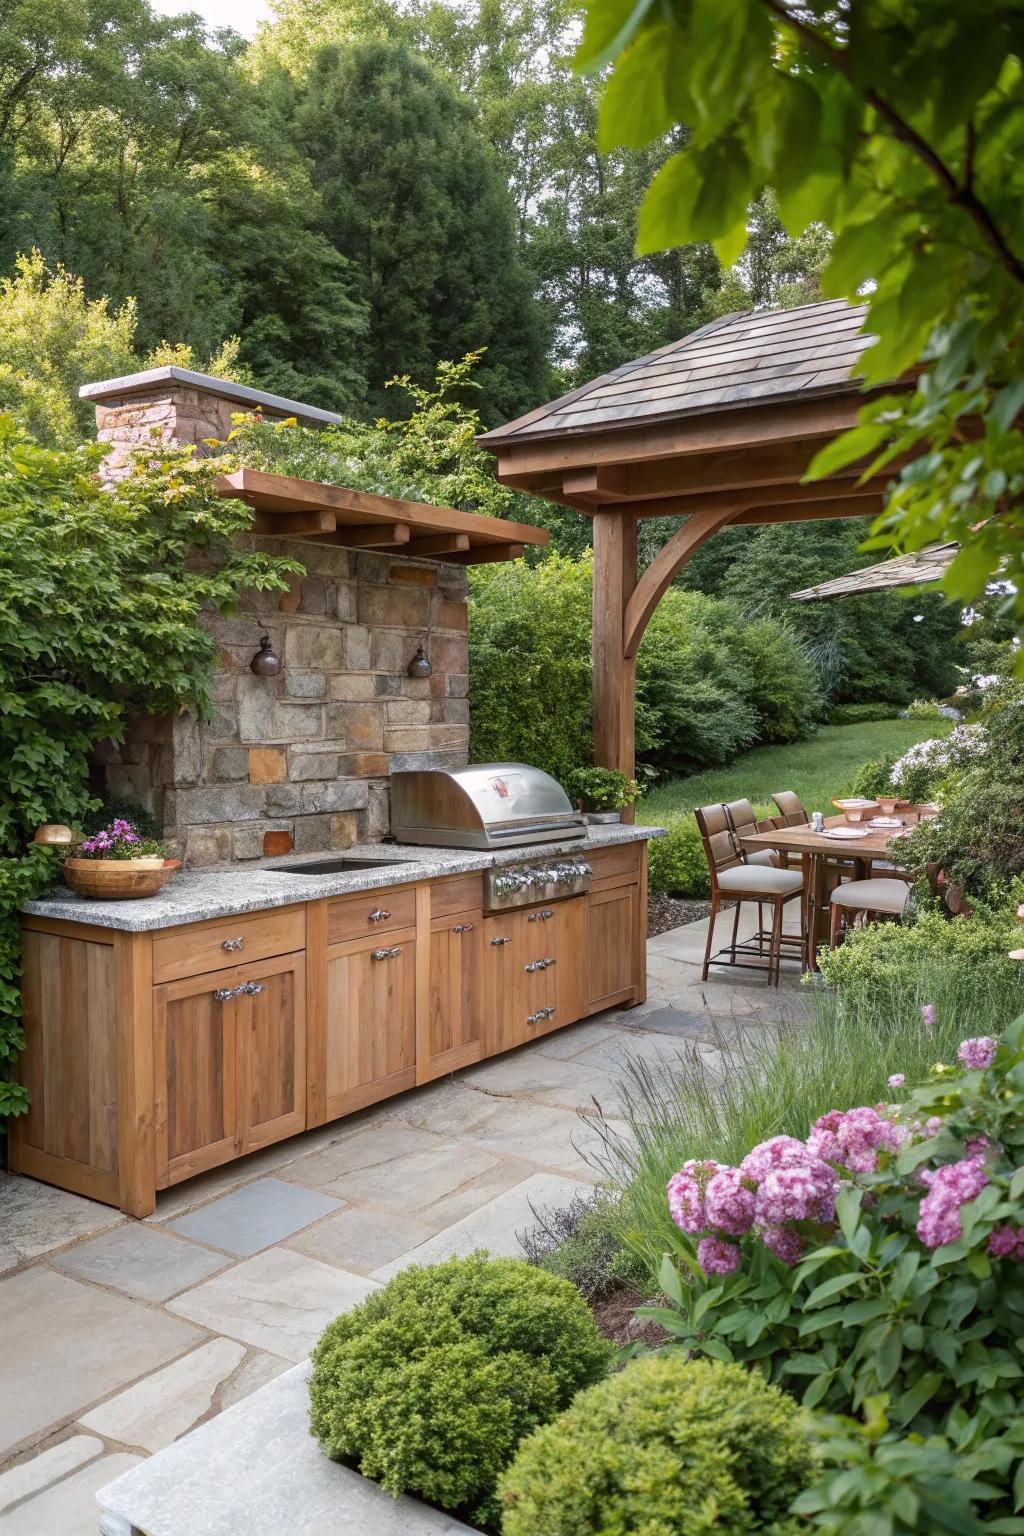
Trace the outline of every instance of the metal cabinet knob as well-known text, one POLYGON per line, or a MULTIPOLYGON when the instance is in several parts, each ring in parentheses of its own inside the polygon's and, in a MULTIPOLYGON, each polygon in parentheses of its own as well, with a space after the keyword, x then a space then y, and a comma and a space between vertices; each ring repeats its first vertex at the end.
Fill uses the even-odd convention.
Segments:
POLYGON ((555 1006, 549 1006, 527 1015, 526 1023, 532 1025, 544 1021, 552 1017, 557 1010, 555 1006))
POLYGON ((501 946, 509 944, 511 941, 511 936, 501 936, 490 939, 492 946, 501 946))
POLYGON ((533 973, 537 971, 546 970, 556 963, 555 957, 546 957, 529 962, 525 966, 526 973, 533 973))
POLYGON ((265 990, 265 984, 249 981, 230 988, 221 988, 215 989, 213 995, 218 1002, 225 1002, 244 995, 253 996, 260 994, 265 990))
POLYGON ((528 921, 532 922, 541 921, 545 921, 552 918, 555 914, 549 909, 544 909, 539 911, 529 914, 528 921))
POLYGON ((474 925, 473 923, 461 923, 454 925, 451 931, 456 934, 467 933, 473 931, 474 925))
POLYGON ((228 952, 236 952, 242 950, 245 942, 243 936, 223 941, 222 948, 228 952))
POLYGON ((386 909, 375 909, 369 913, 368 920, 372 923, 377 923, 389 919, 392 915, 390 911, 386 909))
POLYGON ((375 961, 380 961, 391 958, 397 957, 402 953, 401 946, 396 946, 387 948, 379 948, 372 951, 371 958, 375 961))

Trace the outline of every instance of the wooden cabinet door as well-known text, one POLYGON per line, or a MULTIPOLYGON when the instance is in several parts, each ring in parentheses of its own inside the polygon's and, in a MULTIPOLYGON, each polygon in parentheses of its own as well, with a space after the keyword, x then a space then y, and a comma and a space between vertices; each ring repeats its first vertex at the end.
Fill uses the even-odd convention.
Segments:
POLYGON ((516 911, 486 918, 483 923, 483 944, 484 1054, 488 1056, 513 1048, 529 1038, 525 1022, 527 1011, 527 978, 524 969, 526 950, 524 933, 525 913, 516 911))
POLYGON ((324 1020, 326 1119, 335 1118, 415 1085, 416 1075, 416 933, 407 930, 404 935, 389 934, 383 939, 363 938, 327 948, 324 1020))
POLYGON ((245 967, 245 991, 236 999, 238 1111, 242 1153, 253 1151, 306 1128, 305 1019, 305 957, 300 952, 245 967))
POLYGON ((583 936, 583 899, 574 898, 546 906, 490 917, 485 920, 483 952, 484 982, 485 1054, 504 1051, 577 1020, 583 1010, 582 994, 583 936))
POLYGON ((434 919, 431 924, 430 943, 429 1024, 429 1077, 434 1078, 480 1060, 482 1053, 482 969, 484 939, 482 915, 478 910, 434 919))
POLYGON ((223 971, 156 986, 153 995, 154 1085, 156 1140, 156 1185, 160 1189, 229 1160, 242 1152, 237 1107, 237 1031, 235 998, 224 995, 243 980, 236 972, 223 971))
POLYGON ((637 973, 643 959, 639 929, 641 918, 640 886, 636 884, 628 884, 601 891, 592 891, 586 896, 585 953, 586 1012, 593 1012, 622 1002, 635 1000, 643 978, 637 973))

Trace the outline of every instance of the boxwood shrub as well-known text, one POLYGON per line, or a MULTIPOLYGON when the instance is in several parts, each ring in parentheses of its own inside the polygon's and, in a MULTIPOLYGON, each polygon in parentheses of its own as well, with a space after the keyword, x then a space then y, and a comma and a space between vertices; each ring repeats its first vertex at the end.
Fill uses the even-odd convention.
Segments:
POLYGON ((787 1396, 747 1368, 674 1356, 647 1356, 577 1397, 568 1411, 527 1439, 499 1485, 503 1536, 625 1536, 662 1536, 677 1532, 692 1536, 739 1536, 770 1531, 776 1536, 790 1529, 787 1519, 790 1502, 814 1480, 815 1460, 803 1416, 787 1396))
POLYGON ((601 1380, 609 1366, 610 1346, 600 1337, 587 1304, 574 1286, 519 1259, 488 1259, 480 1253, 427 1268, 409 1267, 360 1305, 328 1325, 314 1352, 310 1391, 312 1432, 330 1458, 352 1460, 360 1471, 396 1495, 407 1491, 487 1525, 496 1522, 495 1484, 523 1438, 565 1408, 579 1390, 601 1380))
POLYGON ((670 893, 677 896, 700 898, 710 896, 710 876, 706 857, 695 820, 692 813, 665 818, 665 835, 650 841, 648 845, 649 888, 652 894, 670 893))

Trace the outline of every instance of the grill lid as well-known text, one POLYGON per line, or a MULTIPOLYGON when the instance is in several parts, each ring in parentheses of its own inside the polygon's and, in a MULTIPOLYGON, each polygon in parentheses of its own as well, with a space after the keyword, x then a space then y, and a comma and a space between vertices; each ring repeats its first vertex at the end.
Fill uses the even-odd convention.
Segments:
POLYGON ((399 842, 452 842, 457 837, 464 846, 491 846, 585 835, 583 819, 574 811, 565 792, 551 776, 536 768, 522 763, 486 763, 459 769, 437 769, 393 772, 391 779, 392 831, 399 842))

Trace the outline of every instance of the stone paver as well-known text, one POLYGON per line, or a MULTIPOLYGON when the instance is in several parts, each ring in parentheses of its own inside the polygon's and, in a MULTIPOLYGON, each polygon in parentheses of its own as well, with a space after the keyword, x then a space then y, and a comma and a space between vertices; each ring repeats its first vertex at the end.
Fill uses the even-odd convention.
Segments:
MULTIPOLYGON (((719 969, 699 979, 706 927, 698 923, 650 941, 649 1000, 632 1010, 612 1010, 527 1046, 165 1190, 146 1223, 129 1222, 115 1210, 26 1179, 0 1175, 0 1272, 18 1270, 0 1283, 0 1532, 8 1536, 96 1536, 95 1489, 157 1447, 176 1457, 180 1436, 212 1438, 235 1404, 282 1375, 292 1382, 284 1397, 304 1415, 303 1388, 293 1374, 329 1320, 355 1304, 401 1266, 485 1247, 496 1253, 519 1253, 518 1234, 533 1225, 533 1211, 560 1205, 600 1180, 595 1097, 611 1133, 629 1139, 628 1123, 619 1116, 633 1061, 641 1070, 676 1075, 694 1054, 713 1071, 724 1069, 719 1047, 779 1022, 806 1017, 808 996, 789 967, 777 992, 756 972, 719 969)), ((386 1497, 374 1501, 358 1534, 402 1529, 402 1509, 386 1497)), ((245 1536, 264 1530, 247 1522, 250 1508, 277 1534, 287 1526, 287 1511, 262 1510, 256 1482, 245 1493, 245 1536)), ((310 1440, 313 1466, 322 1471, 325 1512, 344 1470, 327 1463, 310 1440)), ((236 1536, 240 1491, 226 1479, 223 1533, 236 1536)), ((252 1461, 258 1470, 268 1449, 261 1442, 252 1461)), ((463 1529, 439 1516, 438 1531, 463 1529)))
POLYGON ((240 1365, 246 1354, 244 1346, 228 1338, 216 1338, 132 1386, 84 1416, 81 1421, 84 1427, 108 1438, 152 1453, 171 1443, 198 1423, 211 1409, 219 1387, 240 1365))
POLYGON ((0 1354, 5 1380, 11 1385, 0 1394, 0 1453, 78 1414, 100 1398, 177 1357, 204 1337, 196 1328, 180 1319, 44 1269, 29 1269, 0 1282, 0 1354))
POLYGON ((121 1224, 127 1219, 110 1207, 46 1185, 0 1171, 0 1275, 73 1241, 121 1224))
POLYGON ((75 1277, 117 1289, 132 1297, 149 1302, 160 1302, 208 1277, 228 1262, 226 1258, 162 1231, 133 1221, 54 1257, 54 1266, 75 1277))
POLYGON ((342 1202, 327 1195, 276 1178, 264 1178, 248 1184, 168 1224, 175 1231, 241 1257, 249 1257, 282 1241, 303 1227, 339 1209, 342 1202))
POLYGON ((74 1435, 30 1459, 22 1462, 0 1476, 0 1515, 16 1504, 31 1496, 103 1453, 103 1441, 91 1435, 74 1435))
POLYGON ((140 1464, 142 1457, 119 1453, 100 1458, 11 1510, 3 1518, 3 1536, 96 1536, 98 1521, 96 1498, 98 1490, 140 1464))
POLYGON ((243 1262, 168 1303, 170 1310, 214 1331, 251 1344, 296 1363, 306 1357, 329 1321, 352 1307, 377 1288, 365 1277, 348 1273, 284 1248, 273 1248, 243 1262))
POLYGON ((533 1176, 407 1253, 376 1270, 373 1278, 384 1282, 410 1263, 424 1265, 438 1262, 453 1256, 465 1256, 479 1249, 485 1249, 495 1257, 523 1256, 518 1234, 537 1227, 537 1212, 568 1206, 577 1195, 588 1192, 592 1187, 554 1175, 540 1174, 533 1176))

